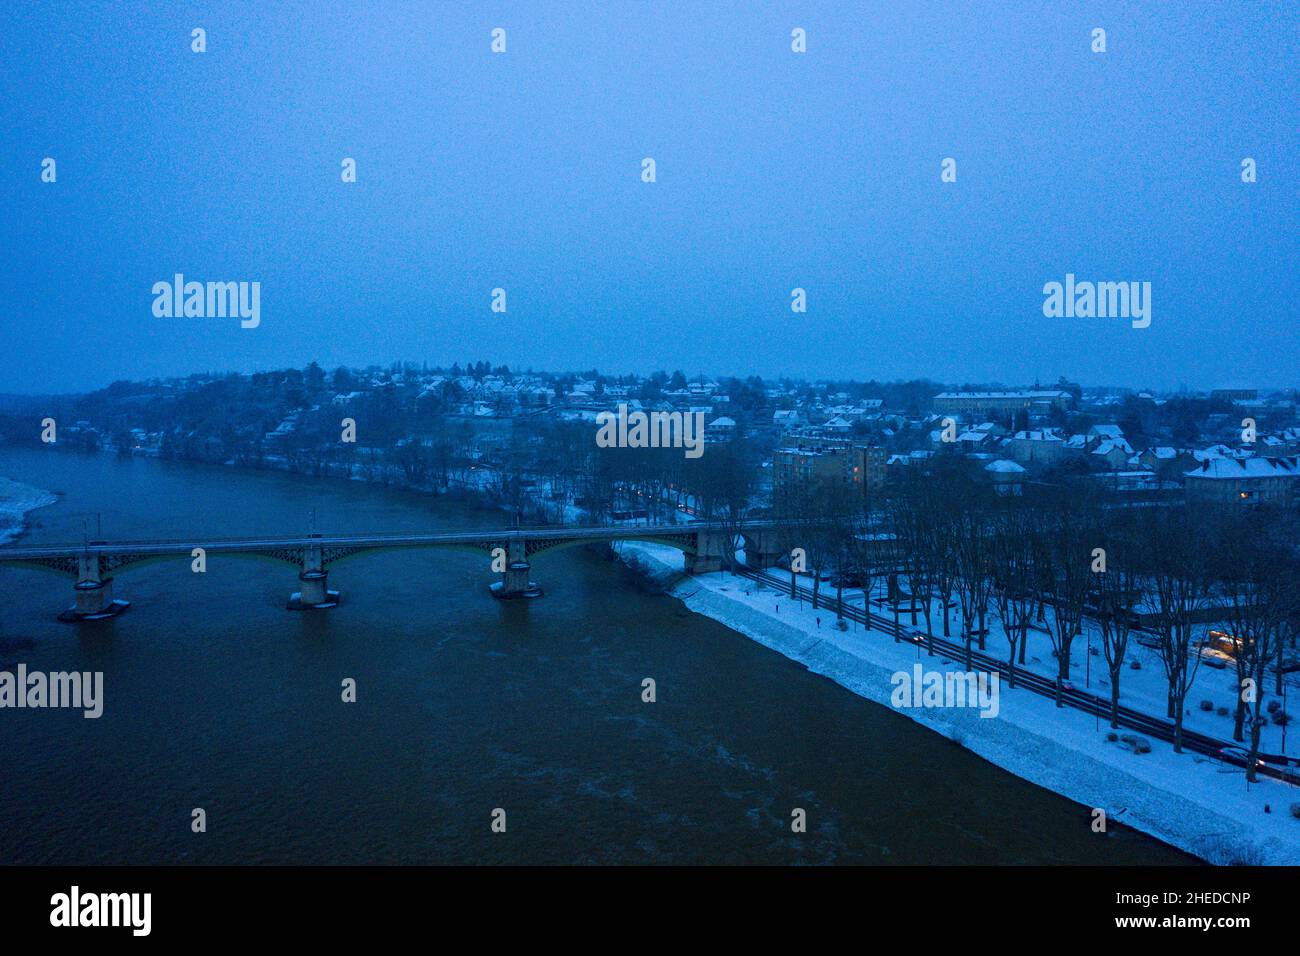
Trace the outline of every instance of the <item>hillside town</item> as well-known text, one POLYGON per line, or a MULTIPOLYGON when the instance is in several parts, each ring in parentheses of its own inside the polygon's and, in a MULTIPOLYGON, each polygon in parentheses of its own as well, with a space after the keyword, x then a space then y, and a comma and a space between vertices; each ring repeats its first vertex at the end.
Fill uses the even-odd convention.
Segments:
POLYGON ((377 480, 437 491, 469 487, 517 500, 519 490, 545 481, 560 506, 580 504, 597 519, 645 507, 645 491, 621 480, 615 463, 593 456, 597 416, 617 409, 701 416, 708 453, 674 473, 675 507, 693 493, 707 499, 708 474, 742 467, 749 507, 770 505, 774 489, 832 478, 865 491, 904 481, 911 470, 938 462, 956 464, 1004 494, 1021 494, 1026 486, 1083 481, 1133 503, 1172 501, 1295 505, 1300 499, 1300 424, 1296 416, 1297 391, 1218 388, 1173 393, 1082 387, 1061 378, 1053 387, 947 387, 926 381, 894 383, 739 379, 657 372, 649 376, 521 372, 482 361, 440 370, 404 364, 384 368, 323 370, 313 362, 304 369, 120 383, 81 397, 0 400, 0 439, 23 445, 41 440, 30 415, 55 418, 63 447, 377 480))

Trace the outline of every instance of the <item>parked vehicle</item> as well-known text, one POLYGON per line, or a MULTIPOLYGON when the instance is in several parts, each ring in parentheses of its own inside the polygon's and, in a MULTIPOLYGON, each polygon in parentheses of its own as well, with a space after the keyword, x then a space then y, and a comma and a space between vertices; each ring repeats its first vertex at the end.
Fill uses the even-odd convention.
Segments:
MULTIPOLYGON (((1227 746, 1218 751, 1221 758, 1225 761, 1244 768, 1248 766, 1250 753, 1247 748, 1236 746, 1227 746)), ((1261 767, 1268 766, 1262 758, 1256 757, 1256 766, 1261 767)))

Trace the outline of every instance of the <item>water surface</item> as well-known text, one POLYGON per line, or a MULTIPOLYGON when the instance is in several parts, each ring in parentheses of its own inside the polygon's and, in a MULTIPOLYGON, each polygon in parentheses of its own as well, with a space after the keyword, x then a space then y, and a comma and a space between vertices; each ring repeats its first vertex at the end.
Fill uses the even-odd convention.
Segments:
MULTIPOLYGON (((1172 863, 1189 857, 1131 830, 1093 835, 1087 809, 1008 774, 946 740, 664 597, 639 592, 623 565, 581 548, 539 556, 533 570, 547 595, 536 602, 495 602, 484 555, 435 550, 368 554, 342 562, 330 573, 344 603, 328 613, 285 611, 297 574, 286 564, 212 555, 206 574, 193 574, 186 559, 125 569, 114 588, 134 606, 115 621, 73 626, 53 619, 71 600, 70 580, 35 571, 0 568, 0 667, 104 671, 106 712, 96 721, 68 711, 0 710, 0 862, 19 863, 1172 863), (807 810, 808 833, 789 831, 794 807, 807 810), (191 833, 191 809, 207 810, 208 832, 191 833), (645 676, 657 682, 658 703, 640 701, 645 676), (343 678, 357 681, 357 703, 340 701, 343 678), (507 833, 490 831, 493 809, 506 809, 507 833)), ((319 529, 328 532, 429 531, 504 524, 500 513, 360 483, 53 451, 2 449, 0 475, 61 494, 58 503, 32 513, 23 543, 77 541, 100 520, 106 538, 180 538, 304 532, 314 508, 319 529)))

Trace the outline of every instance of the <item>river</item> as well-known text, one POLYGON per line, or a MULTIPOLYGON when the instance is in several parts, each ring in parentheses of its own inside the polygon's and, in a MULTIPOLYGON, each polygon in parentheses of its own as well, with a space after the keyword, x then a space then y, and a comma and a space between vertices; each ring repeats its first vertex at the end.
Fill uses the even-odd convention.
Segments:
MULTIPOLYGON (((68 626, 54 619, 71 601, 71 581, 38 571, 0 568, 0 668, 104 672, 104 715, 96 720, 64 710, 0 710, 0 863, 1029 863, 1152 864, 1190 862, 1186 855, 1122 826, 1094 835, 1087 809, 1006 773, 949 741, 688 610, 673 598, 643 592, 624 565, 580 548, 539 556, 533 574, 547 595, 534 602, 495 602, 485 556, 438 550, 365 554, 336 565, 329 581, 344 597, 334 611, 286 612, 297 578, 290 565, 212 556, 203 575, 181 560, 124 569, 114 591, 134 604, 115 621, 68 626), (790 831, 793 808, 807 811, 807 833, 790 831), (656 681, 657 702, 643 704, 641 681, 656 681), (356 680, 356 703, 341 701, 343 679, 356 680), (194 808, 206 811, 206 833, 190 830, 194 808), (490 827, 496 808, 505 810, 506 832, 490 827)), ((504 516, 456 502, 358 483, 139 459, 0 448, 0 475, 60 495, 57 503, 30 513, 22 544, 78 541, 100 521, 109 540, 304 533, 312 517, 324 532, 428 531, 503 525, 504 516)))

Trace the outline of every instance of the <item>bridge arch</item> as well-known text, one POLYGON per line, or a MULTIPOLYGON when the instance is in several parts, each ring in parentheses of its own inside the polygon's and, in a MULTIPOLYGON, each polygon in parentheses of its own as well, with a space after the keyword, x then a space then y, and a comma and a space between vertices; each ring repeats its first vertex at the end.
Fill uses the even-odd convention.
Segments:
POLYGON ((353 549, 348 549, 347 553, 335 557, 328 554, 329 548, 324 549, 325 553, 322 557, 322 564, 332 569, 343 563, 382 552, 433 550, 455 551, 465 553, 470 553, 480 556, 490 556, 493 549, 497 547, 506 547, 506 541, 504 539, 494 542, 485 542, 481 545, 477 544, 436 542, 393 545, 378 545, 353 549))

